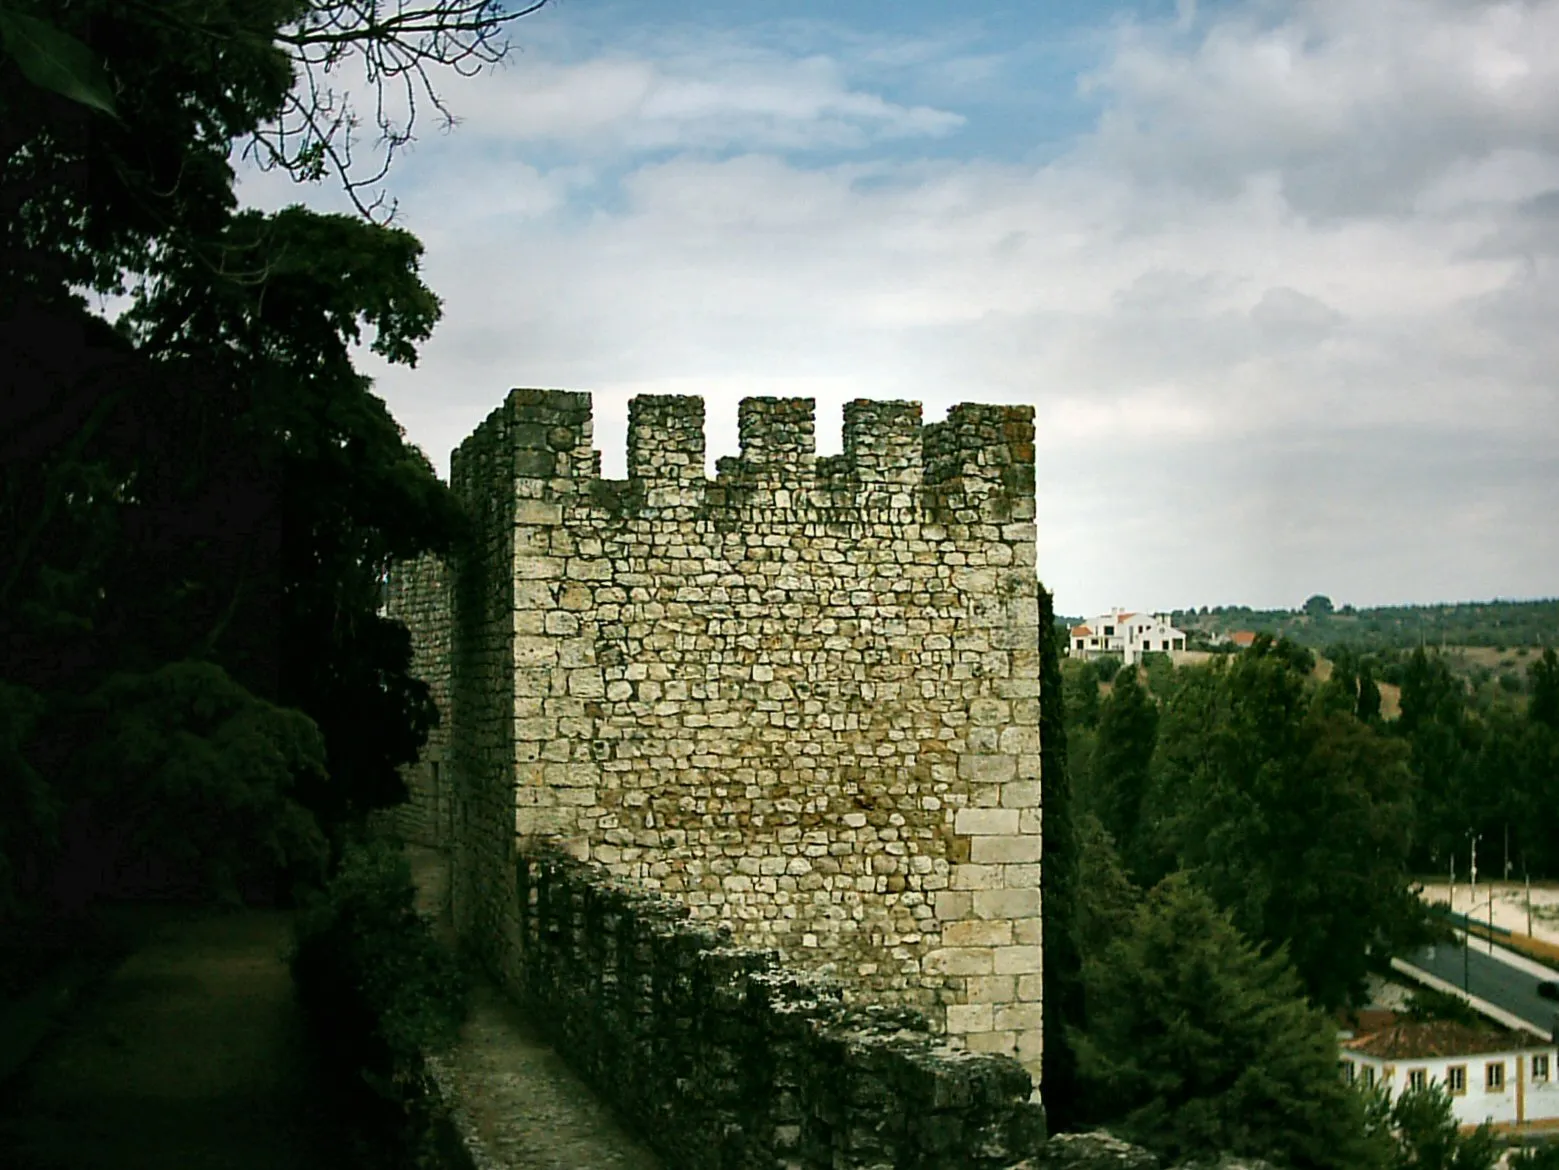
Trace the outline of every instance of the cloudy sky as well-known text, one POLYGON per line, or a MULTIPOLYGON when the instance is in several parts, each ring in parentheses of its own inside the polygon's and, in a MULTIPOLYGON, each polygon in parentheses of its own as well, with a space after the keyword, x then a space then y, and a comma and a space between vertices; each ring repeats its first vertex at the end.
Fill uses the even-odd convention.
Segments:
MULTIPOLYGON (((401 223, 426 242, 425 276, 445 301, 445 317, 415 371, 369 365, 395 414, 436 465, 514 385, 591 390, 606 473, 623 475, 626 401, 636 393, 701 393, 707 401, 710 459, 735 452, 736 401, 753 393, 817 398, 820 452, 838 451, 841 402, 857 397, 920 399, 932 420, 957 401, 1030 402, 1037 408, 1039 570, 1063 613, 1237 603, 1294 607, 1316 591, 1354 605, 1559 595, 1559 1, 1333 0, 1210 4, 1053 0, 953 5, 922 0, 560 0, 515 26, 516 50, 502 69, 442 87, 461 125, 448 135, 430 123, 390 176, 401 223)), ((246 181, 253 201, 297 198, 267 178, 246 181)))

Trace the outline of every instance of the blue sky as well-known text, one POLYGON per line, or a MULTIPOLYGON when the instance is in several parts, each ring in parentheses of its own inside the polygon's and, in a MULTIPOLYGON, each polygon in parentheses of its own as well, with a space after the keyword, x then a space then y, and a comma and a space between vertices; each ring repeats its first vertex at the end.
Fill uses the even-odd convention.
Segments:
MULTIPOLYGON (((838 450, 840 405, 851 397, 917 398, 935 420, 955 401, 1033 402, 1038 416, 1039 570, 1065 613, 1210 604, 1297 605, 1317 591, 1356 605, 1559 594, 1559 332, 1559 0, 1331 0, 1241 3, 947 3, 559 0, 514 26, 515 51, 501 69, 440 85, 460 125, 447 135, 429 120, 387 181, 402 223, 426 242, 425 276, 445 300, 445 318, 414 371, 364 363, 409 435, 445 471, 449 452, 513 385, 593 390, 597 441, 608 474, 622 474, 626 402, 637 392, 705 395, 711 460, 735 451, 735 402, 750 393, 816 397, 821 451, 838 450)), ((246 174, 249 200, 339 205, 333 192, 246 174)))

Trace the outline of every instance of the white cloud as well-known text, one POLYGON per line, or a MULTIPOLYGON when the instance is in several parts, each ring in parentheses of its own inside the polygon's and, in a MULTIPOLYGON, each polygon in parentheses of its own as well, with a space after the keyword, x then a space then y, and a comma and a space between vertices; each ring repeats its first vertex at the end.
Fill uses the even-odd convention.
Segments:
POLYGON ((634 56, 606 56, 570 64, 526 60, 494 77, 462 104, 463 128, 473 135, 516 142, 557 142, 598 151, 707 148, 780 149, 861 148, 876 140, 951 133, 964 121, 959 114, 923 106, 903 106, 849 85, 838 62, 822 54, 797 58, 717 40, 655 60, 634 56))
POLYGON ((897 104, 832 59, 715 42, 702 61, 691 42, 562 64, 523 58, 497 84, 458 95, 470 129, 419 154, 401 174, 406 223, 429 243, 427 275, 446 301, 446 318, 417 372, 385 371, 381 384, 400 418, 439 461, 514 384, 597 390, 597 443, 609 472, 622 473, 625 402, 635 392, 704 393, 712 458, 735 451, 735 400, 750 393, 817 396, 822 449, 837 449, 838 404, 856 396, 920 398, 932 419, 957 400, 1033 401, 1038 407, 1042 571, 1066 613, 1120 604, 1297 603, 1314 591, 1356 603, 1553 592, 1559 552, 1540 517, 1559 507, 1556 315, 1559 311, 1559 3, 1324 2, 1214 15, 1185 4, 1179 26, 1124 26, 1091 83, 1106 108, 1097 130, 1045 165, 910 155, 883 145, 894 136, 949 132, 958 115, 897 104), (826 145, 851 151, 827 164, 787 153, 826 145), (568 162, 523 161, 540 143, 568 162))
POLYGON ((1212 21, 1194 42, 1164 26, 1127 27, 1119 51, 1088 79, 1111 102, 1094 149, 1143 180, 1177 182, 1210 193, 1228 193, 1252 173, 1274 172, 1290 205, 1305 214, 1332 215, 1401 210, 1449 169, 1497 150, 1559 147, 1559 7, 1542 2, 1470 3, 1459 0, 1312 0, 1308 3, 1258 5, 1212 21))

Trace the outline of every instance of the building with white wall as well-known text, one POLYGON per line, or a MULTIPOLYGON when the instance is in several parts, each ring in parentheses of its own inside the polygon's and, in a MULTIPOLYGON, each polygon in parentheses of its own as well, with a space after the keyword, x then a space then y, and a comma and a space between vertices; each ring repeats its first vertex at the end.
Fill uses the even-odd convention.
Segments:
POLYGON ((1120 656, 1127 665, 1139 662, 1143 653, 1183 651, 1186 647, 1186 634, 1171 625, 1167 615, 1123 611, 1117 608, 1086 623, 1072 628, 1068 643, 1069 657, 1090 658, 1107 654, 1120 656))
POLYGON ((1382 1030, 1341 1041, 1342 1074, 1352 1083, 1384 1087, 1392 1097, 1409 1089, 1439 1083, 1449 1094, 1456 1122, 1468 1129, 1489 1121, 1502 1132, 1559 1128, 1559 1090, 1556 1086, 1556 1044, 1525 1032, 1437 1020, 1420 1022, 1400 1022, 1382 1030))

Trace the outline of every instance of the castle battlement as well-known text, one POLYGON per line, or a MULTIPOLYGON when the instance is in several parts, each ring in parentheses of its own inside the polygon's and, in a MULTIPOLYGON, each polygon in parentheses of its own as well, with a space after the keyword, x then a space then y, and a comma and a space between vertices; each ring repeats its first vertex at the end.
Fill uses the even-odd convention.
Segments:
POLYGON ((557 390, 514 390, 455 454, 457 468, 474 458, 490 469, 494 450, 507 448, 517 478, 546 483, 546 490, 521 494, 597 505, 617 516, 677 507, 711 514, 722 509, 782 508, 837 522, 843 512, 918 511, 927 521, 998 521, 1032 519, 1034 439, 1032 406, 962 404, 953 408, 944 422, 923 425, 919 402, 856 400, 844 405, 843 454, 823 458, 816 455, 815 399, 750 397, 739 404, 740 455, 721 457, 713 481, 705 475, 706 444, 703 399, 694 396, 640 395, 629 402, 626 482, 602 479, 600 453, 594 449, 590 396, 557 390))
POLYGON ((548 842, 729 929, 742 944, 776 950, 792 965, 837 977, 858 1002, 904 1005, 925 1012, 933 1030, 974 1051, 1009 1053, 1037 1071, 1040 1045, 1040 849, 1038 601, 1035 569, 1033 412, 1028 406, 962 405, 928 426, 918 403, 857 400, 844 406, 842 453, 819 458, 812 399, 754 397, 739 404, 740 451, 707 476, 704 402, 691 396, 640 396, 630 403, 626 480, 602 479, 588 394, 515 389, 454 453, 451 485, 473 520, 470 541, 443 574, 410 565, 391 577, 391 609, 412 625, 418 665, 445 709, 437 771, 413 777, 414 791, 440 790, 436 811, 418 823, 441 825, 456 853, 456 918, 500 966, 524 951, 512 869, 518 844, 548 842))

